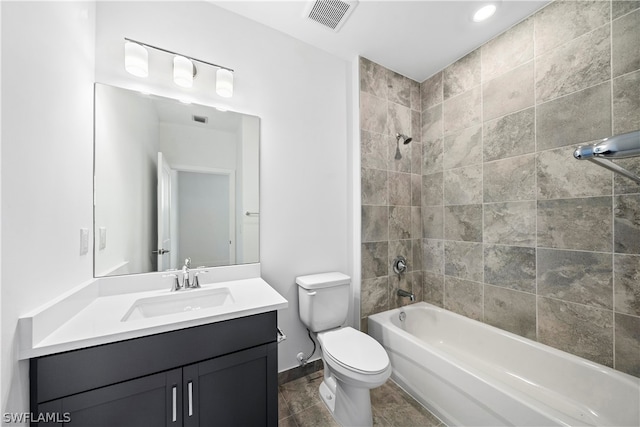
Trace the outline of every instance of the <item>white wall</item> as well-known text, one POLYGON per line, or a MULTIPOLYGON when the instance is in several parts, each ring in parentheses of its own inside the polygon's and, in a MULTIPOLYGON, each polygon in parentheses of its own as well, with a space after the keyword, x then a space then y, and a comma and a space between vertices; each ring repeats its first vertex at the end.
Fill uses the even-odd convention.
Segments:
POLYGON ((96 79, 101 82, 133 89, 142 89, 159 95, 177 98, 187 97, 199 103, 214 105, 225 103, 233 110, 260 116, 261 150, 260 257, 263 277, 290 302, 290 308, 279 313, 279 323, 289 338, 279 346, 279 369, 297 366, 296 353, 309 351, 311 346, 298 316, 296 276, 334 270, 348 273, 347 182, 347 150, 350 143, 347 115, 347 81, 352 70, 346 62, 268 28, 206 3, 139 2, 101 2, 97 4, 96 79), (235 92, 231 101, 216 97, 213 86, 205 86, 206 80, 202 67, 202 80, 196 79, 192 90, 181 90, 170 82, 170 67, 162 73, 152 68, 146 81, 127 74, 122 65, 122 45, 124 36, 236 69, 235 92))
POLYGON ((1 225, 2 247, 0 293, 2 319, 1 384, 2 412, 22 412, 28 409, 28 362, 17 362, 16 324, 18 316, 45 303, 70 288, 91 279, 93 271, 91 251, 82 257, 79 253, 79 228, 92 229, 92 167, 95 4, 90 3, 2 2, 1 25, 2 88, 1 171, 1 225))
MULTIPOLYGON (((208 91, 197 85, 187 94, 195 101, 209 105, 225 103, 235 110, 261 117, 261 252, 262 276, 290 302, 290 308, 279 313, 279 323, 289 337, 279 348, 279 369, 297 366, 296 353, 311 349, 298 317, 296 275, 335 270, 348 272, 347 249, 347 147, 351 144, 347 116, 347 83, 351 69, 341 60, 284 35, 206 3, 101 2, 96 5, 71 2, 1 2, 2 68, 1 190, 2 202, 1 304, 2 348, 1 389, 3 413, 28 410, 28 363, 18 362, 15 335, 17 317, 92 278, 93 266, 91 255, 79 256, 79 227, 92 228, 92 127, 94 64, 96 81, 132 89, 144 87, 140 80, 123 72, 122 43, 125 36, 236 68, 236 90, 230 101, 216 97, 211 86, 208 91)), ((186 95, 154 69, 146 89, 156 94, 175 97, 186 95)), ((206 82, 204 71, 198 84, 206 82)))

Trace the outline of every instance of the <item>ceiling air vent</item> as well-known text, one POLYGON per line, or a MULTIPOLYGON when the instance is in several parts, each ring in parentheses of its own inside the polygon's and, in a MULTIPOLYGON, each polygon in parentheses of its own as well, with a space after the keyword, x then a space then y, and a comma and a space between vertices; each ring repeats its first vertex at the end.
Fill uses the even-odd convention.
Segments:
POLYGON ((306 11, 306 16, 307 18, 333 30, 337 33, 340 29, 357 5, 359 1, 323 0, 317 0, 310 3, 306 11))

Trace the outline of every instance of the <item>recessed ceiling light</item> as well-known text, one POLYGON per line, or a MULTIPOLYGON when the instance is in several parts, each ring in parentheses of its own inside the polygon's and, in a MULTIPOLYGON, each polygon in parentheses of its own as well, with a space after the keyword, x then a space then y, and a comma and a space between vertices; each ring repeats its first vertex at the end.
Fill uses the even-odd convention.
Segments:
POLYGON ((496 11, 496 6, 493 4, 488 4, 476 11, 473 17, 473 21, 476 22, 481 22, 493 16, 496 11))

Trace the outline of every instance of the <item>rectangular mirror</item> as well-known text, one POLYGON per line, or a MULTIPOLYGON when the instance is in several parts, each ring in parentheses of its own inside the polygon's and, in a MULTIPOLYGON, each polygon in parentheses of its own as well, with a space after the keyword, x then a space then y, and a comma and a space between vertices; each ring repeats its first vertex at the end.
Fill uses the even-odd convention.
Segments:
POLYGON ((212 267, 259 262, 259 117, 252 116, 179 101, 95 83, 94 210, 94 277, 163 271, 181 268, 188 257, 192 267, 212 267))

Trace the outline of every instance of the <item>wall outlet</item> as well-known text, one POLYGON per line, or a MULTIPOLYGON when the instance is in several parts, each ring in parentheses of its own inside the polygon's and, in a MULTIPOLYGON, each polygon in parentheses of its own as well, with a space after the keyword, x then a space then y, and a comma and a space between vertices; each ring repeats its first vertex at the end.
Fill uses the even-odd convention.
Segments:
POLYGON ((86 255, 88 252, 88 243, 89 237, 88 232, 89 232, 88 228, 81 228, 80 231, 80 255, 86 255))

